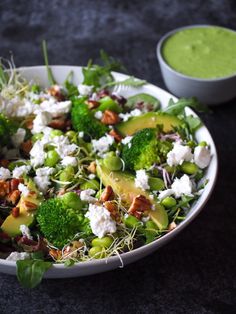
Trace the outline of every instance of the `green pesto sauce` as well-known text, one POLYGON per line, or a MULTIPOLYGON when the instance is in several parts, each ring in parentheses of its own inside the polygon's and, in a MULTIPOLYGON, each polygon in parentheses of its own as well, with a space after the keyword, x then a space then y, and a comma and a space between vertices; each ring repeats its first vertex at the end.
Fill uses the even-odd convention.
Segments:
POLYGON ((213 27, 199 27, 181 30, 166 39, 162 48, 162 56, 169 66, 175 70, 185 75, 197 78, 202 78, 207 79, 224 77, 236 74, 236 33, 227 29, 211 26, 213 27))

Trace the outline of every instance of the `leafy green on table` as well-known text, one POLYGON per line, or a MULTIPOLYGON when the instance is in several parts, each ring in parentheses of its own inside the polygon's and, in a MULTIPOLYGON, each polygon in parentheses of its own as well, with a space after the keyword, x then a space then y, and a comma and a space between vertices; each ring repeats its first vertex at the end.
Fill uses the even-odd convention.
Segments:
POLYGON ((26 288, 35 288, 42 280, 44 274, 48 269, 52 267, 53 263, 51 262, 45 261, 38 259, 27 259, 23 260, 19 260, 16 262, 17 268, 17 277, 22 286, 26 288))

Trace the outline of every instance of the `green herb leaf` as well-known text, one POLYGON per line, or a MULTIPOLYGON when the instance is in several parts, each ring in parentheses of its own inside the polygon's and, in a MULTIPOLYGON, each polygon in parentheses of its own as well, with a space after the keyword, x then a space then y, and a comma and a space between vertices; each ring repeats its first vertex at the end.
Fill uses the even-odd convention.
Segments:
POLYGON ((194 133, 202 124, 201 120, 197 117, 195 117, 191 115, 188 116, 187 117, 186 115, 185 120, 188 125, 191 132, 194 133))
POLYGON ((51 68, 49 67, 48 56, 47 49, 47 45, 45 40, 43 40, 42 45, 44 60, 47 70, 49 84, 51 85, 55 85, 56 83, 56 82, 53 76, 51 68))
POLYGON ((76 262, 72 259, 67 259, 64 263, 64 264, 66 267, 70 267, 74 265, 75 263, 76 262))
POLYGON ((19 260, 16 262, 17 268, 17 277, 22 286, 26 288, 33 288, 37 286, 42 280, 44 273, 53 265, 51 264, 53 263, 40 260, 27 259, 25 260, 19 260))
POLYGON ((184 114, 184 111, 185 107, 190 107, 194 109, 199 112, 209 112, 209 111, 208 107, 202 104, 194 97, 190 98, 181 98, 176 102, 174 102, 172 98, 169 101, 168 107, 163 110, 163 111, 169 114, 176 115, 184 114))
POLYGON ((137 79, 131 76, 130 77, 122 81, 114 81, 107 84, 103 86, 103 88, 107 87, 116 86, 126 86, 133 87, 137 88, 142 86, 146 84, 146 81, 144 80, 137 79))

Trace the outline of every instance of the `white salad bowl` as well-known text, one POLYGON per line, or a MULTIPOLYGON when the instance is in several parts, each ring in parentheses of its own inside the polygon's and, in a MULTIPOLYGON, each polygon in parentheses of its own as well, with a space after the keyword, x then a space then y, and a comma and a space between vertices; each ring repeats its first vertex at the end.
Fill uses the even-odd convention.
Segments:
MULTIPOLYGON (((196 137, 198 141, 206 141, 210 146, 212 157, 211 162, 205 173, 204 180, 208 179, 209 181, 200 197, 192 206, 185 220, 180 223, 175 229, 156 240, 148 244, 123 254, 105 259, 77 263, 70 267, 66 267, 62 264, 55 264, 45 273, 44 278, 59 278, 74 277, 90 275, 107 271, 121 267, 136 261, 150 254, 155 251, 175 237, 180 232, 194 219, 205 205, 209 198, 213 190, 216 181, 218 164, 216 148, 212 138, 208 130, 204 125, 196 132, 196 137)), ((151 84, 147 84, 141 87, 124 89, 123 96, 127 97, 139 93, 147 93, 159 99, 161 103, 162 107, 166 107, 170 98, 177 99, 169 93, 151 84)), ((75 84, 81 83, 83 79, 82 71, 82 67, 76 66, 52 66, 51 68, 54 76, 58 84, 62 84, 70 71, 73 71, 74 75, 73 79, 75 84)), ((17 69, 29 81, 33 80, 37 83, 44 87, 48 86, 47 72, 45 66, 37 66, 33 67, 26 67, 17 69)), ((0 272, 15 275, 16 273, 16 262, 0 259, 0 272)), ((120 73, 113 73, 115 80, 120 81, 128 78, 128 76, 120 73)), ((191 109, 187 108, 186 113, 196 115, 191 109)))

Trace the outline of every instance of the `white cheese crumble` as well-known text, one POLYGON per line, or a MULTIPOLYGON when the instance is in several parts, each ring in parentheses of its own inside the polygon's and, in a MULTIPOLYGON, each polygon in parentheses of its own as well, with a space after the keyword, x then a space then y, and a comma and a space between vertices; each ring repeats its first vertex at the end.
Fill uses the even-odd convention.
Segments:
POLYGON ((19 178, 23 176, 23 175, 28 173, 30 171, 31 167, 31 166, 22 165, 22 166, 17 167, 16 166, 12 172, 12 177, 15 178, 19 178))
POLYGON ((146 190, 150 189, 150 187, 148 183, 148 175, 147 175, 145 170, 138 170, 137 172, 136 170, 135 185, 137 188, 141 188, 142 190, 146 190))
POLYGON ((106 135, 97 140, 92 139, 92 144, 93 150, 98 156, 103 157, 104 157, 105 153, 109 150, 109 148, 114 142, 114 138, 111 136, 107 134, 106 135))
POLYGON ((83 84, 79 84, 77 87, 80 95, 83 96, 88 96, 92 91, 94 87, 92 86, 85 85, 83 84))
POLYGON ((23 236, 27 237, 27 238, 32 240, 33 239, 30 233, 30 229, 25 225, 20 225, 20 230, 23 236))
POLYGON ((103 113, 102 111, 97 111, 94 115, 95 118, 99 120, 101 120, 102 119, 103 113))
POLYGON ((196 146, 194 150, 194 161, 199 168, 203 169, 207 167, 209 165, 211 157, 209 149, 206 147, 200 146, 196 146))
POLYGON ((116 225, 115 221, 111 218, 110 213, 105 207, 98 205, 93 204, 89 204, 88 212, 84 215, 90 220, 90 225, 93 233, 100 238, 104 236, 108 233, 112 233, 116 232, 116 225))
POLYGON ((95 178, 96 176, 96 175, 92 173, 88 175, 88 178, 91 180, 95 178))
POLYGON ((185 174, 179 179, 180 178, 175 178, 174 182, 172 183, 171 188, 172 189, 174 194, 176 198, 180 198, 183 195, 192 196, 192 184, 189 177, 185 174))
POLYGON ((61 158, 63 158, 69 155, 70 154, 76 152, 74 151, 78 149, 78 146, 75 144, 71 144, 66 136, 60 135, 62 136, 57 136, 52 139, 52 143, 54 143, 56 147, 56 149, 55 149, 61 158))
POLYGON ((158 196, 159 200, 162 200, 167 197, 173 194, 174 193, 172 189, 167 189, 162 191, 161 191, 158 196))
POLYGON ((46 192, 51 183, 50 180, 50 176, 54 171, 55 170, 54 168, 46 167, 41 167, 43 168, 38 168, 36 171, 36 176, 34 177, 34 181, 38 187, 40 191, 45 192, 46 192))
POLYGON ((121 143, 124 145, 129 144, 131 141, 133 137, 134 136, 127 136, 121 140, 121 143))
POLYGON ((128 120, 132 117, 140 116, 142 113, 143 112, 139 109, 135 109, 130 112, 128 113, 120 113, 119 116, 124 122, 128 120))
POLYGON ((61 164, 64 166, 66 166, 70 165, 74 167, 77 166, 78 162, 77 163, 77 158, 75 157, 70 156, 66 156, 62 159, 61 164))
POLYGON ((175 142, 173 148, 167 155, 167 162, 169 166, 175 166, 180 165, 185 161, 191 161, 193 158, 193 154, 191 153, 191 149, 189 146, 185 146, 181 145, 179 142, 175 142))
POLYGON ((82 131, 81 130, 78 134, 78 135, 79 138, 83 138, 84 136, 84 132, 82 131))
POLYGON ((22 143, 24 140, 26 134, 26 130, 22 128, 18 128, 17 132, 11 136, 11 140, 14 146, 18 148, 22 143))
POLYGON ((30 258, 30 254, 25 252, 13 252, 5 259, 9 261, 14 261, 27 259, 30 258))
POLYGON ((18 190, 22 193, 23 196, 27 196, 30 192, 30 191, 27 186, 23 185, 25 184, 20 183, 18 186, 18 190))
POLYGON ((3 167, 0 167, 0 180, 6 180, 10 178, 11 178, 11 172, 7 169, 3 167))
POLYGON ((33 121, 33 127, 31 131, 34 134, 44 132, 45 127, 52 121, 52 115, 48 112, 44 111, 46 112, 39 112, 36 117, 33 121))
POLYGON ((97 200, 96 198, 91 195, 93 195, 97 192, 96 191, 92 189, 87 189, 80 192, 80 199, 85 202, 91 203, 95 203, 97 200))
POLYGON ((37 140, 33 146, 30 152, 31 161, 31 165, 34 167, 40 166, 43 165, 46 155, 44 151, 44 147, 45 143, 43 141, 37 140))
POLYGON ((52 118, 53 117, 56 117, 69 113, 69 112, 71 108, 71 101, 60 101, 58 102, 54 97, 50 97, 49 99, 42 102, 38 107, 38 112, 35 113, 37 113, 40 111, 45 111, 51 113, 52 118))

